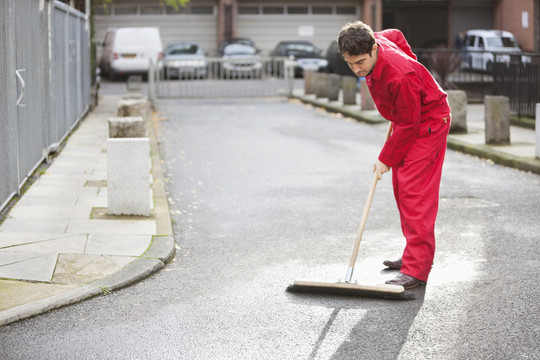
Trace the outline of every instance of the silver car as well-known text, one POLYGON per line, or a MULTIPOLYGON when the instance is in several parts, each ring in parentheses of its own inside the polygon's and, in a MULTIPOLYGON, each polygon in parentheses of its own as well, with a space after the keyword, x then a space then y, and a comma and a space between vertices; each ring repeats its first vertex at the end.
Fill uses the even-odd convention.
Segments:
POLYGON ((163 66, 166 79, 167 78, 201 79, 207 77, 208 69, 206 57, 205 53, 196 42, 183 41, 170 43, 165 47, 163 58, 163 66))
POLYGON ((226 78, 260 78, 262 74, 262 62, 258 53, 258 49, 250 45, 239 43, 234 43, 224 46, 221 66, 222 68, 222 75, 226 78))

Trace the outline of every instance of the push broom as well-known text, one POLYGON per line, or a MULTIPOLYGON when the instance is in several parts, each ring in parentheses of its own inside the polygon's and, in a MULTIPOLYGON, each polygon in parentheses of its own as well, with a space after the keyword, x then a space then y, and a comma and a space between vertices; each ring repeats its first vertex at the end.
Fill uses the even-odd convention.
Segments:
MULTIPOLYGON (((345 278, 345 281, 332 282, 303 280, 296 280, 293 284, 288 286, 287 291, 292 292, 315 293, 342 295, 364 297, 369 297, 391 299, 400 299, 407 300, 414 299, 414 294, 405 291, 404 286, 385 284, 361 284, 351 281, 362 237, 376 186, 379 179, 375 172, 370 188, 353 249, 345 278)), ((389 137, 392 129, 392 124, 390 124, 386 136, 386 141, 389 137)))

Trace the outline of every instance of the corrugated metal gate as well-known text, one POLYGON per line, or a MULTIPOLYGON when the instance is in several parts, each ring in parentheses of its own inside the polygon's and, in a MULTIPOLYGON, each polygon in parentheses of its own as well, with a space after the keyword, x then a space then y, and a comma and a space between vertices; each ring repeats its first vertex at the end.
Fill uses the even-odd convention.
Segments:
POLYGON ((59 2, 26 0, 3 0, 0 4, 0 77, 0 208, 1 210, 13 196, 18 193, 28 177, 45 158, 51 149, 64 138, 82 117, 87 110, 90 102, 90 85, 89 36, 86 15, 59 2))

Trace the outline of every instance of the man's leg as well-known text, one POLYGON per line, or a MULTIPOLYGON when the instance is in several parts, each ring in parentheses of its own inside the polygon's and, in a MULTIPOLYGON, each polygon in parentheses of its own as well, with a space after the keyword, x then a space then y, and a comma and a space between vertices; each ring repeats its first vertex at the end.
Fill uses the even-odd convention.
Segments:
POLYGON ((393 181, 396 200, 400 216, 403 233, 406 239, 406 245, 402 258, 401 273, 411 276, 422 281, 427 281, 433 261, 435 249, 434 227, 438 208, 440 180, 446 147, 447 129, 443 128, 440 134, 434 134, 424 137, 418 138, 412 146, 402 165, 393 168, 393 181))

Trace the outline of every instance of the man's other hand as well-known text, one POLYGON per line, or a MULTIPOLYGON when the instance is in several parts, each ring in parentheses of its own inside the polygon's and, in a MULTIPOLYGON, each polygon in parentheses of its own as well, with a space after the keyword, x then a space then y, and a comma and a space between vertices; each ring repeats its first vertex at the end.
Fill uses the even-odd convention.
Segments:
POLYGON ((377 161, 373 167, 373 172, 376 173, 379 180, 382 180, 382 175, 390 170, 390 167, 378 160, 377 161))

